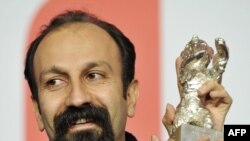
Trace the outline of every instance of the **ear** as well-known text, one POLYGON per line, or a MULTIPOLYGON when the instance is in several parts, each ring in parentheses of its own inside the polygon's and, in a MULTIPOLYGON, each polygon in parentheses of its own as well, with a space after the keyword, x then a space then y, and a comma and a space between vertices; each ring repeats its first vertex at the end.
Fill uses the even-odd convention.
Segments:
POLYGON ((36 100, 32 99, 33 108, 36 118, 36 119, 38 126, 39 130, 42 131, 44 130, 44 123, 43 123, 39 108, 38 103, 36 100))
POLYGON ((133 117, 135 113, 135 111, 137 99, 139 95, 138 81, 137 80, 133 80, 130 84, 127 91, 127 116, 129 117, 133 117))

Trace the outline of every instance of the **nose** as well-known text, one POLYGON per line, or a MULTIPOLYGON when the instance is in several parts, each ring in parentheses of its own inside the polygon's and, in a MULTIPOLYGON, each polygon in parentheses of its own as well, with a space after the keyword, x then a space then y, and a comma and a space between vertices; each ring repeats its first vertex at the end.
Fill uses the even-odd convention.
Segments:
POLYGON ((71 90, 70 90, 66 99, 66 105, 68 106, 72 106, 77 107, 81 106, 86 103, 91 103, 92 99, 92 95, 88 92, 87 87, 86 87, 82 84, 80 83, 76 83, 78 84, 72 84, 71 86, 71 90))

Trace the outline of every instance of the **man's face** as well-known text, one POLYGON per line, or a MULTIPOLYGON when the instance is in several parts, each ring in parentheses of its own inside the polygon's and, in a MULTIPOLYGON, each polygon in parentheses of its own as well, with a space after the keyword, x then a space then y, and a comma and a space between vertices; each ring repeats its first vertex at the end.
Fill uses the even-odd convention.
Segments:
POLYGON ((49 33, 41 42, 36 52, 34 60, 34 68, 36 83, 38 87, 38 93, 39 103, 33 101, 34 106, 39 127, 41 131, 45 129, 50 139, 54 140, 59 137, 65 136, 66 140, 73 140, 74 136, 81 134, 85 134, 98 136, 103 134, 106 128, 111 128, 110 132, 113 132, 115 140, 124 140, 124 133, 127 116, 131 117, 134 115, 134 111, 136 100, 138 94, 137 81, 133 81, 127 89, 127 100, 124 99, 123 94, 121 58, 117 45, 110 35, 98 26, 88 23, 74 23, 76 24, 67 25, 49 33), (108 123, 103 123, 104 120, 108 123))

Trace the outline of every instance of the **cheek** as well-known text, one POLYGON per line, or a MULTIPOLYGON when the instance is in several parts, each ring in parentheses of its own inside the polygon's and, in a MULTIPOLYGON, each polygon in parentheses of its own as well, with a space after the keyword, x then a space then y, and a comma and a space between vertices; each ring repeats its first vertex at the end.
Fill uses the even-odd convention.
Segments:
POLYGON ((120 136, 123 132, 124 131, 127 117, 127 103, 123 96, 123 90, 121 85, 117 85, 117 83, 110 87, 105 87, 105 90, 102 90, 102 93, 99 95, 98 96, 99 101, 101 101, 102 105, 106 107, 108 109, 111 120, 111 125, 112 123, 113 130, 116 136, 120 136))
POLYGON ((63 111, 63 99, 59 97, 52 94, 47 94, 43 93, 39 98, 40 108, 42 119, 44 123, 46 130, 50 131, 54 131, 54 117, 61 111, 63 111))
POLYGON ((111 119, 114 117, 115 113, 120 112, 122 112, 125 108, 126 110, 126 101, 123 97, 123 92, 122 85, 119 83, 117 83, 113 82, 115 83, 110 83, 102 86, 98 88, 92 89, 92 91, 91 93, 95 95, 96 103, 97 105, 102 104, 100 105, 108 109, 109 113, 111 117, 111 119), (97 104, 98 103, 100 104, 97 104))
POLYGON ((121 117, 125 117, 123 116, 124 114, 126 118, 127 109, 127 105, 125 100, 121 95, 121 93, 116 93, 116 95, 114 95, 111 97, 105 100, 108 101, 105 103, 107 103, 106 105, 108 109, 109 113, 111 117, 111 120, 114 121, 115 119, 119 119, 121 117))
POLYGON ((125 129, 127 116, 127 104, 121 93, 119 97, 120 98, 114 99, 112 99, 114 100, 109 102, 114 104, 110 105, 110 112, 109 110, 110 114, 111 120, 113 130, 116 138, 121 136, 125 129))

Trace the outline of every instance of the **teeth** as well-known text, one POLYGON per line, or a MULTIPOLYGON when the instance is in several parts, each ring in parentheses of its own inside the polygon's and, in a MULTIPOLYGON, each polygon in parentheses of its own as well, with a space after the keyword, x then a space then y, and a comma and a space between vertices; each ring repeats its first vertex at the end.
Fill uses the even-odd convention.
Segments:
POLYGON ((85 119, 80 119, 76 121, 76 124, 83 124, 87 122, 87 120, 85 119))

